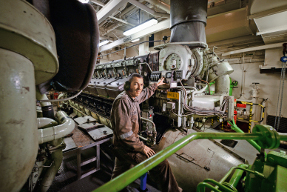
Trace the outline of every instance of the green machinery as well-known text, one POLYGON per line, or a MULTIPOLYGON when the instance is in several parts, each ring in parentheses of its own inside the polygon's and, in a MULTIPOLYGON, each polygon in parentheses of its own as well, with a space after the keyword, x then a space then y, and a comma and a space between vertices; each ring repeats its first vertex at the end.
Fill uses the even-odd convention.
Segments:
MULTIPOLYGON (((93 192, 115 191, 119 191, 167 158, 186 145, 196 139, 229 139, 246 140, 252 143, 252 145, 260 151, 253 165, 244 164, 231 168, 227 174, 219 181, 216 181, 212 179, 206 179, 202 182, 198 184, 197 192, 203 192, 208 188, 217 192, 235 192, 239 191, 252 192, 266 191, 271 192, 279 192, 287 191, 287 155, 282 152, 271 151, 267 154, 265 153, 265 149, 273 149, 278 148, 280 144, 280 140, 287 140, 287 134, 278 134, 271 126, 263 125, 256 125, 253 129, 252 133, 209 133, 199 132, 190 134, 172 144, 155 155, 131 169, 97 189, 93 192)), ((232 127, 238 131, 240 129, 233 124, 232 127)))

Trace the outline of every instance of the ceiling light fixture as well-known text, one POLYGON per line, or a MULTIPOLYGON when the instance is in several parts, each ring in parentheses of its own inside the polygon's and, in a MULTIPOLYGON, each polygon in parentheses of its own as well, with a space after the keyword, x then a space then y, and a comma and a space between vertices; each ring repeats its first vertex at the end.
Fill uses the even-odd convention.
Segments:
POLYGON ((99 47, 100 47, 110 42, 109 40, 105 40, 99 43, 99 47))
POLYGON ((89 0, 77 0, 80 1, 82 3, 89 3, 89 0))
POLYGON ((149 20, 131 29, 124 32, 123 35, 128 36, 135 33, 140 31, 144 29, 154 25, 158 23, 159 22, 155 19, 150 19, 152 20, 149 20))

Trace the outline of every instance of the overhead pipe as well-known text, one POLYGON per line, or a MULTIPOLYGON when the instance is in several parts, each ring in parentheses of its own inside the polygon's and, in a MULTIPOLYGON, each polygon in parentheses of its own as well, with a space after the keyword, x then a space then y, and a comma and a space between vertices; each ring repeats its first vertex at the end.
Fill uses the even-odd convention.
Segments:
POLYGON ((123 25, 120 23, 117 24, 113 26, 113 27, 109 29, 103 34, 101 35, 104 36, 109 33, 111 32, 117 28, 123 25))
POLYGON ((109 16, 109 18, 116 20, 120 22, 128 25, 135 26, 135 25, 128 22, 124 20, 117 18, 113 16, 109 16))
POLYGON ((71 133, 74 129, 75 127, 75 122, 69 117, 68 117, 66 113, 62 111, 60 111, 56 113, 56 117, 58 120, 60 124, 60 125, 55 126, 43 129, 38 129, 38 140, 39 144, 40 144, 58 139, 66 136, 71 133))
POLYGON ((169 18, 170 16, 169 14, 161 13, 159 13, 150 8, 135 0, 128 0, 128 2, 139 8, 144 11, 156 17, 169 18))
POLYGON ((185 1, 171 0, 170 5, 171 9, 170 10, 171 28, 171 33, 170 42, 186 42, 197 41, 206 43, 206 38, 205 29, 207 17, 207 6, 208 0, 195 0, 185 1))
POLYGON ((162 10, 163 10, 169 14, 170 14, 170 5, 167 4, 160 0, 145 0, 148 2, 158 8, 162 10))

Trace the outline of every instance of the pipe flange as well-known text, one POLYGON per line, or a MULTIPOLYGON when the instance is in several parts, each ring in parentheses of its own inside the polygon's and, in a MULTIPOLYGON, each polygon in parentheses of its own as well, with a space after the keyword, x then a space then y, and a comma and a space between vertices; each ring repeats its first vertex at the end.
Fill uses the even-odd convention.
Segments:
POLYGON ((252 133, 261 133, 262 135, 258 141, 257 142, 259 146, 265 149, 274 149, 279 147, 280 143, 279 135, 275 129, 271 126, 267 125, 257 125, 253 128, 252 133))

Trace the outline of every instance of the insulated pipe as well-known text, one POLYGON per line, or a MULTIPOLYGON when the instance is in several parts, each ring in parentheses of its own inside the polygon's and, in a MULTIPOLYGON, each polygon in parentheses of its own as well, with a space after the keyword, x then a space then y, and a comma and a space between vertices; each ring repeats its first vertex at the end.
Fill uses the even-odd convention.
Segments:
POLYGON ((58 125, 58 124, 55 120, 48 118, 42 117, 44 118, 37 118, 38 125, 38 129, 41 129, 54 126, 58 125))
MULTIPOLYGON (((36 99, 39 100, 49 100, 46 94, 41 94, 39 90, 37 88, 36 93, 36 99)), ((49 101, 45 102, 42 102, 40 103, 42 107, 47 106, 51 106, 52 105, 51 102, 47 102, 49 101)))
POLYGON ((39 144, 40 144, 58 139, 64 137, 69 134, 73 131, 75 127, 75 123, 72 119, 68 117, 66 113, 62 111, 60 111, 56 113, 56 117, 58 120, 60 124, 60 125, 55 126, 43 129, 38 129, 38 140, 39 144))
POLYGON ((5 191, 13 192, 20 191, 20 190, 27 180, 33 168, 36 158, 38 149, 36 108, 35 103, 36 99, 35 80, 34 67, 31 61, 25 57, 17 53, 4 49, 0 49, 0 82, 0 107, 1 111, 0 120, 1 124, 0 129, 0 191, 7 192, 5 191))
POLYGON ((218 77, 215 81, 215 95, 219 95, 228 96, 229 94, 230 86, 230 82, 229 75, 225 75, 218 77))
POLYGON ((171 28, 171 33, 170 42, 185 42, 198 41, 206 43, 205 27, 206 23, 207 15, 207 4, 208 0, 195 0, 185 1, 171 0, 170 5, 171 9, 170 10, 171 28))

